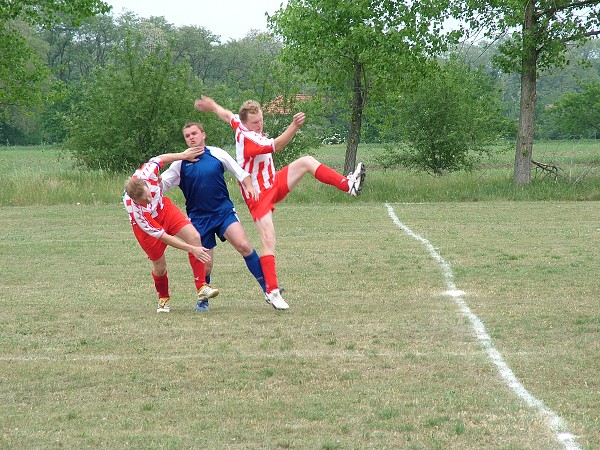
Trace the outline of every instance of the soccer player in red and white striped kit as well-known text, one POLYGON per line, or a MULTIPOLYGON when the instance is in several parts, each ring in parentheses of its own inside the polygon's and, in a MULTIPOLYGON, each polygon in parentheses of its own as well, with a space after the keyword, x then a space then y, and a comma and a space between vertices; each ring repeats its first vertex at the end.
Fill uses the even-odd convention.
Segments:
POLYGON ((126 181, 123 200, 136 239, 152 263, 152 275, 158 295, 157 312, 170 312, 170 296, 166 260, 164 255, 167 245, 186 251, 191 265, 199 301, 217 296, 220 292, 207 284, 205 263, 210 261, 210 255, 207 248, 202 247, 200 235, 187 217, 167 197, 163 197, 160 174, 163 165, 181 160, 196 161, 204 149, 190 148, 182 152, 165 154, 152 158, 144 164, 126 181))
POLYGON ((290 142, 305 122, 305 115, 302 111, 293 116, 293 121, 281 135, 275 138, 267 138, 263 133, 263 113, 260 104, 252 99, 241 104, 239 115, 234 114, 217 103, 210 97, 203 96, 194 102, 197 110, 204 112, 211 112, 230 125, 235 132, 236 158, 241 167, 251 175, 253 187, 259 194, 258 201, 251 197, 241 184, 242 194, 260 234, 262 244, 260 260, 267 288, 266 299, 275 309, 286 309, 290 308, 281 295, 276 272, 275 251, 275 231, 272 215, 276 204, 284 199, 307 172, 320 182, 331 185, 354 196, 360 195, 365 175, 365 169, 362 163, 358 164, 355 171, 347 176, 343 176, 331 168, 321 163, 311 156, 300 157, 277 172, 272 157, 273 152, 279 152, 290 142))

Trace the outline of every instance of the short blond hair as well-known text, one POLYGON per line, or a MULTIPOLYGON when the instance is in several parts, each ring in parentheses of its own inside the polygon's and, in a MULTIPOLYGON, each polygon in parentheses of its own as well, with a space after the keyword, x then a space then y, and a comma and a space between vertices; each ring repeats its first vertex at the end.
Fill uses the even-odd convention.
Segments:
POLYGON ((246 122, 249 114, 256 114, 263 111, 259 102, 254 100, 247 100, 240 106, 239 115, 241 121, 246 122))
POLYGON ((193 126, 197 126, 202 133, 206 133, 202 124, 197 122, 189 122, 185 124, 182 129, 182 132, 189 128, 193 126))
POLYGON ((126 181, 125 186, 125 190, 128 196, 132 199, 137 201, 143 196, 144 192, 147 185, 146 181, 142 179, 133 177, 129 177, 126 181))

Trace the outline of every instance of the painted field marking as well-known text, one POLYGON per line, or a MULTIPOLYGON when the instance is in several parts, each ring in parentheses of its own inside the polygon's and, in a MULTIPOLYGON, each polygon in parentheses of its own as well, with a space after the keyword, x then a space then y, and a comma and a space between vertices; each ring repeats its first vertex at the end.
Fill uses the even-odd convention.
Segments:
POLYGON ((432 244, 426 239, 417 234, 399 220, 390 204, 385 203, 389 216, 396 225, 409 236, 422 243, 432 257, 439 265, 445 278, 447 290, 445 294, 453 299, 460 309, 462 313, 470 322, 479 341, 491 360, 496 366, 502 379, 508 387, 530 407, 536 410, 545 417, 550 429, 555 432, 557 440, 562 444, 566 450, 581 450, 576 441, 575 436, 568 431, 562 420, 557 414, 546 407, 543 402, 534 396, 524 387, 496 349, 492 345, 491 338, 487 332, 484 324, 469 308, 464 298, 464 292, 458 289, 455 284, 450 264, 446 262, 432 244))

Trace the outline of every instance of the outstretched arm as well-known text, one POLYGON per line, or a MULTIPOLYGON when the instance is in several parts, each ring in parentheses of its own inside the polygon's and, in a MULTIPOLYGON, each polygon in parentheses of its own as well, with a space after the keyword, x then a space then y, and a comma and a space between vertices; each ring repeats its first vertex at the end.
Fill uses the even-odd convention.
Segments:
POLYGON ((200 155, 204 153, 204 148, 189 148, 184 151, 179 153, 169 153, 157 156, 159 157, 164 165, 170 164, 175 161, 184 160, 195 162, 200 155))
POLYGON ((288 127, 280 136, 274 139, 274 148, 276 152, 281 151, 293 138, 297 132, 304 123, 306 117, 305 113, 301 112, 294 115, 292 123, 288 127))
POLYGON ((210 261, 210 255, 204 247, 197 247, 187 243, 176 237, 168 234, 165 232, 159 239, 168 245, 185 251, 194 255, 199 261, 206 263, 210 261))
POLYGON ((205 96, 201 96, 201 98, 195 101, 195 106, 199 111, 206 112, 213 112, 223 121, 230 124, 231 120, 234 115, 233 112, 224 108, 213 100, 212 98, 205 96))

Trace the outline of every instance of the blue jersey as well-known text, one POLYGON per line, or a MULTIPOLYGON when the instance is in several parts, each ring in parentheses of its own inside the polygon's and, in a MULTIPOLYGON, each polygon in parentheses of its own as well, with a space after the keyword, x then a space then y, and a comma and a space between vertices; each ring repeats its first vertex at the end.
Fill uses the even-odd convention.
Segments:
POLYGON ((224 175, 225 170, 231 172, 239 182, 249 176, 228 153, 218 147, 205 147, 205 153, 200 156, 198 161, 194 162, 186 161, 175 161, 162 175, 162 183, 164 191, 178 185, 183 192, 186 202, 186 211, 191 220, 208 216, 227 214, 233 210, 234 206, 230 198, 224 175))

